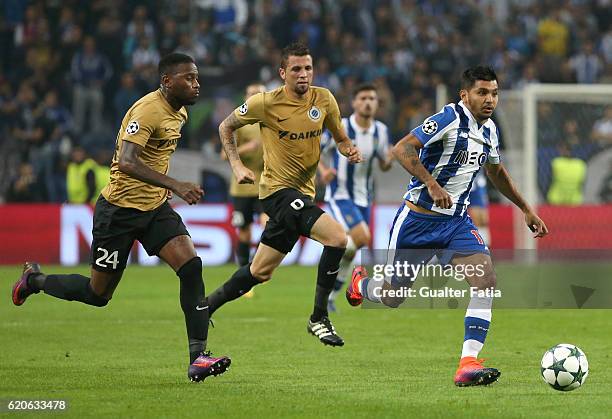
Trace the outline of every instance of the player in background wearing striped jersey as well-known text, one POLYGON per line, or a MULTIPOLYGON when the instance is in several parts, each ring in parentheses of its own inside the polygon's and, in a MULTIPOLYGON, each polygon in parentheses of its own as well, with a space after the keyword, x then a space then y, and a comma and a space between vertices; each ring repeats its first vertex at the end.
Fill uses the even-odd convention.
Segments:
MULTIPOLYGON (((496 369, 484 367, 477 357, 483 346, 491 322, 492 292, 497 283, 488 249, 466 212, 469 191, 480 167, 484 165, 487 176, 499 191, 522 210, 527 225, 537 238, 545 236, 549 232, 545 224, 520 194, 500 160, 499 151, 499 131, 490 118, 498 102, 498 86, 496 73, 489 67, 477 66, 467 69, 462 75, 460 95, 461 101, 444 107, 439 113, 432 116, 396 144, 392 151, 398 162, 413 176, 404 197, 405 201, 400 208, 392 225, 388 258, 392 263, 401 253, 398 249, 411 249, 409 253, 415 253, 414 249, 430 249, 431 255, 440 254, 440 249, 449 249, 444 254, 452 256, 442 264, 450 263, 455 266, 479 268, 463 271, 469 285, 483 291, 471 297, 464 321, 464 339, 459 366, 454 379, 456 386, 485 385, 495 382, 501 373, 496 369)), ((356 267, 346 296, 351 305, 359 305, 363 298, 395 307, 404 301, 385 291, 393 291, 411 286, 415 275, 413 269, 411 278, 401 281, 397 272, 390 280, 378 281, 368 278, 364 268, 356 267)), ((408 262, 415 264, 426 262, 421 254, 421 259, 408 262)))
POLYGON ((336 311, 335 299, 345 283, 357 251, 370 243, 371 237, 369 225, 372 195, 372 172, 374 160, 378 161, 379 168, 383 171, 391 169, 393 157, 389 149, 388 128, 384 123, 374 119, 379 105, 376 87, 370 84, 364 84, 356 87, 353 93, 352 107, 354 111, 349 117, 341 119, 343 126, 352 142, 361 150, 364 163, 359 165, 352 165, 337 149, 328 131, 324 135, 321 143, 323 154, 330 156, 330 166, 320 161, 319 168, 321 180, 327 185, 325 198, 335 219, 339 221, 348 233, 348 239, 346 251, 340 263, 340 269, 332 292, 329 298, 328 311, 336 311))

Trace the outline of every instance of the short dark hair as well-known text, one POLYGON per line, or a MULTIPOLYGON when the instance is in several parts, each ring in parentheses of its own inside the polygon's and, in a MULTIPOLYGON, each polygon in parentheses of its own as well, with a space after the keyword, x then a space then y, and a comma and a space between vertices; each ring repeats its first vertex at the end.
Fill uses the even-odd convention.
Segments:
POLYGON ((357 85, 353 90, 353 98, 355 98, 360 92, 365 91, 373 91, 377 92, 377 89, 375 85, 368 83, 364 83, 357 85))
POLYGON ((289 56, 303 56, 310 55, 310 51, 308 47, 302 43, 296 42, 288 45, 282 49, 281 54, 281 60, 280 67, 286 70, 287 61, 289 56))
POLYGON ((158 71, 160 78, 164 75, 172 72, 174 66, 185 63, 195 63, 194 59, 190 56, 185 54, 179 53, 174 52, 166 55, 159 61, 158 67, 158 71))
POLYGON ((495 72, 492 67, 488 66, 479 65, 466 69, 463 73, 461 79, 461 89, 465 89, 468 90, 473 87, 477 80, 492 81, 497 80, 497 76, 495 72))

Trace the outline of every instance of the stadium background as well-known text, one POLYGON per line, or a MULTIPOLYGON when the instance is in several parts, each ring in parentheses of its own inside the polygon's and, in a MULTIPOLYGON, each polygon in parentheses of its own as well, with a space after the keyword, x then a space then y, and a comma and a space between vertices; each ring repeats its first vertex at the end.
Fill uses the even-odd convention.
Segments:
MULTIPOLYGON (((577 93, 577 82, 605 92, 612 80, 612 38, 609 0, 536 1, 532 0, 247 1, 241 0, 162 1, 100 0, 0 0, 0 296, 0 413, 7 399, 68 400, 67 417, 266 417, 392 417, 607 418, 612 408, 610 313, 611 302, 608 282, 612 229, 610 154, 612 139, 612 100, 593 93, 577 93), (390 125, 395 141, 439 106, 445 96, 453 101, 459 71, 467 64, 488 62, 497 69, 503 90, 498 116, 505 140, 503 155, 512 175, 524 187, 525 160, 538 158, 537 204, 553 233, 540 246, 590 249, 550 263, 539 250, 536 267, 513 260, 495 260, 498 280, 505 284, 546 282, 563 301, 575 299, 574 286, 588 293, 569 310, 551 310, 543 290, 526 288, 541 304, 529 309, 494 310, 494 322, 482 355, 503 372, 500 381, 487 388, 456 389, 452 381, 463 336, 463 309, 355 310, 342 303, 332 320, 348 344, 338 351, 323 346, 305 332, 305 322, 312 305, 315 267, 287 266, 278 269, 272 282, 257 289, 253 298, 236 301, 215 314, 216 327, 209 330, 210 350, 233 357, 231 372, 196 386, 187 382, 184 322, 178 302, 178 280, 168 267, 129 267, 110 305, 102 309, 36 295, 22 307, 14 307, 7 300, 24 258, 38 257, 47 273, 72 272, 89 275, 86 264, 69 268, 50 264, 75 264, 87 260, 91 218, 90 206, 65 204, 66 168, 75 145, 104 162, 113 146, 120 117, 134 100, 157 85, 155 66, 159 55, 178 49, 198 58, 202 85, 200 102, 193 107, 172 165, 174 175, 204 182, 209 202, 195 207, 178 207, 202 250, 207 291, 216 289, 232 274, 236 265, 208 266, 230 261, 232 234, 224 186, 228 163, 219 161, 216 126, 242 99, 243 86, 251 80, 263 80, 269 88, 276 87, 279 48, 295 39, 307 39, 315 55, 315 83, 333 89, 345 116, 349 112, 351 86, 366 80, 376 84, 383 103, 379 117, 390 125), (556 393, 541 381, 539 362, 544 351, 561 341, 576 344, 588 355, 591 371, 585 387, 570 393, 556 393), (589 162, 582 205, 547 205, 551 160, 558 155, 558 143, 568 143, 573 153, 589 162), (540 114, 534 156, 522 148, 525 86, 537 81, 562 84, 562 95, 546 99, 534 110, 540 114), (97 42, 92 74, 81 71, 77 57, 88 38, 97 42), (96 109, 81 122, 76 111, 96 109)), ((510 206, 490 190, 493 248, 520 248, 524 224, 510 206)), ((387 176, 377 178, 377 197, 382 203, 375 218, 377 247, 387 239, 386 226, 406 185, 406 175, 398 167, 387 176)), ((310 248, 288 259, 312 263, 317 249, 310 248)), ((145 264, 153 262, 137 251, 133 259, 145 264)))
MULTIPOLYGON (((351 89, 361 81, 376 84, 381 102, 378 117, 389 125, 394 142, 441 106, 444 97, 453 102, 461 69, 469 64, 488 63, 496 69, 503 92, 497 116, 504 140, 505 164, 523 188, 525 152, 510 139, 523 135, 511 122, 520 119, 522 89, 532 83, 563 83, 570 90, 575 83, 605 86, 612 81, 612 36, 609 0, 531 1, 527 0, 481 1, 470 0, 306 1, 275 0, 123 1, 112 0, 20 1, 4 0, 0 12, 0 196, 0 263, 18 263, 26 254, 45 262, 75 263, 87 260, 91 210, 58 204, 67 203, 66 170, 80 146, 102 166, 109 163, 120 118, 135 100, 158 85, 156 67, 159 57, 174 50, 194 55, 199 65, 202 99, 190 109, 190 118, 170 167, 173 177, 201 182, 207 192, 202 202, 223 205, 203 208, 188 226, 194 235, 205 237, 200 244, 208 262, 227 263, 234 234, 229 222, 227 187, 228 165, 219 159, 218 123, 241 101, 245 84, 261 80, 270 90, 278 85, 279 48, 298 39, 310 45, 315 61, 315 84, 331 89, 338 99, 343 115, 349 115, 351 89), (34 247, 30 239, 33 234, 40 238, 34 247)), ((585 103, 538 103, 537 114, 538 203, 555 235, 540 242, 541 248, 612 248, 612 209, 612 116, 611 95, 597 101, 585 96, 585 103), (566 144, 573 156, 588 162, 583 201, 571 207, 547 205, 546 196, 552 180, 551 161, 560 154, 559 145, 566 144)), ((389 216, 399 203, 408 178, 398 164, 388 175, 377 174, 376 196, 383 205, 375 210, 373 247, 385 247, 389 216)), ((491 189, 491 219, 493 248, 525 248, 523 224, 505 201, 491 189)))

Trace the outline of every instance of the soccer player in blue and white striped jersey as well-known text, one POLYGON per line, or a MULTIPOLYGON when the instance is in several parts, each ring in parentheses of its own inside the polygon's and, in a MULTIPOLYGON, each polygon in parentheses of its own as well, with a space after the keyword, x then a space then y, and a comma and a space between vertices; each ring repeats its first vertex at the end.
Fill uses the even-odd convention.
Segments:
MULTIPOLYGON (((469 204, 468 197, 472 184, 482 166, 494 186, 523 211, 527 225, 538 238, 548 234, 547 227, 518 191, 500 160, 499 145, 499 132, 491 117, 498 102, 498 86, 496 73, 489 67, 477 66, 468 69, 463 73, 460 93, 461 101, 444 107, 440 112, 430 117, 395 145, 392 152, 398 161, 412 176, 404 200, 393 222, 389 244, 389 261, 394 262, 400 254, 405 257, 399 249, 425 249, 432 256, 442 254, 446 260, 439 259, 445 264, 449 262, 456 267, 461 266, 468 284, 479 292, 472 293, 464 324, 464 339, 459 366, 454 379, 457 386, 484 385, 495 382, 500 374, 497 369, 484 367, 478 357, 484 343, 491 320, 491 311, 496 279, 488 249, 465 210, 469 204)), ((382 284, 370 278, 362 267, 356 267, 346 296, 351 305, 359 305, 363 298, 396 307, 403 302, 403 298, 394 297, 393 291, 411 286, 415 275, 403 281, 396 274, 382 284)), ((422 252, 415 261, 407 261, 414 266, 423 262, 422 252)), ((416 251, 410 250, 408 258, 416 251)))
POLYGON ((357 250, 369 244, 371 237, 369 224, 372 195, 372 170, 376 159, 380 169, 386 171, 391 168, 393 156, 390 152, 388 128, 384 123, 375 119, 378 103, 376 87, 370 84, 363 84, 356 87, 353 93, 352 107, 354 112, 347 118, 342 118, 342 124, 349 138, 362 151, 363 163, 359 165, 349 165, 347 158, 340 154, 328 132, 324 134, 321 145, 324 154, 330 157, 331 163, 328 167, 322 162, 318 163, 322 181, 327 184, 325 197, 334 218, 340 222, 348 233, 348 241, 346 251, 342 259, 334 288, 329 298, 328 311, 335 311, 335 298, 343 286, 351 270, 351 266, 357 250))

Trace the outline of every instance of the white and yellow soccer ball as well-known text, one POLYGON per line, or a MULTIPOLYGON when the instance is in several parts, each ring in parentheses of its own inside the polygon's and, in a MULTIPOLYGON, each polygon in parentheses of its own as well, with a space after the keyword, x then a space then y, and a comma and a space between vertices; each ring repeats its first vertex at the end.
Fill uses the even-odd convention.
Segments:
POLYGON ((588 360, 584 352, 576 346, 571 344, 562 343, 554 346, 544 353, 541 363, 541 374, 545 382, 550 385, 553 389, 561 391, 572 391, 582 386, 587 378, 589 370, 588 360))

